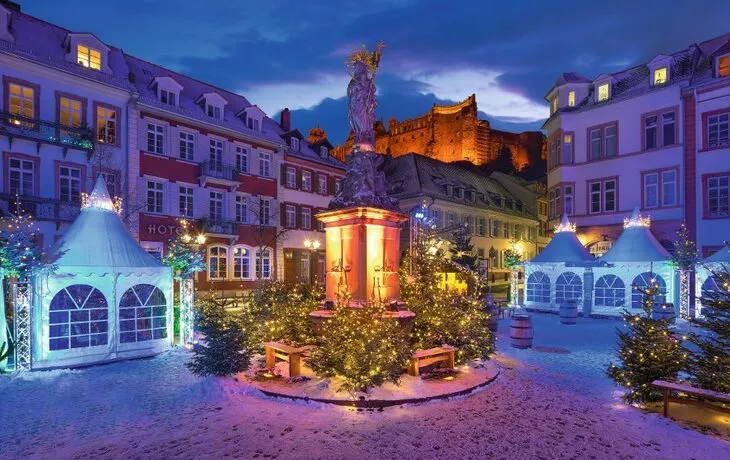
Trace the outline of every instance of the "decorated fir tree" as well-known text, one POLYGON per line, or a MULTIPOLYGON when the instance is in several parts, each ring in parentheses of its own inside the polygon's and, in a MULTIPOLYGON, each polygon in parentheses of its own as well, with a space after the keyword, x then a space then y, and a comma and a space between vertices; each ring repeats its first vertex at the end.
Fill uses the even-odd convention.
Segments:
POLYGON ((325 323, 319 345, 309 360, 309 365, 319 375, 329 377, 340 377, 343 381, 341 389, 351 392, 365 391, 369 388, 388 382, 397 383, 410 356, 410 351, 406 335, 395 319, 382 316, 387 311, 382 304, 375 303, 354 309, 343 305, 338 307, 334 316, 325 323))
POLYGON ((655 380, 675 380, 685 361, 685 354, 679 341, 670 330, 671 321, 667 319, 652 319, 652 312, 655 295, 660 291, 657 283, 644 287, 633 286, 642 291, 642 306, 643 314, 624 311, 623 315, 628 331, 618 330, 618 352, 619 364, 610 363, 607 374, 619 385, 627 389, 622 398, 629 403, 643 403, 661 399, 661 393, 650 385, 655 380))
POLYGON ((249 294, 241 303, 241 318, 252 349, 260 349, 264 341, 278 341, 294 346, 314 343, 315 339, 309 314, 316 309, 323 297, 323 289, 321 285, 287 284, 280 281, 266 281, 249 294))
POLYGON ((466 225, 460 226, 452 232, 452 244, 449 250, 451 254, 451 260, 456 263, 473 270, 476 270, 478 263, 478 259, 474 254, 471 239, 470 230, 466 225))
POLYGON ((203 301, 197 310, 198 323, 200 331, 204 334, 204 341, 197 346, 193 348, 193 358, 187 363, 187 367, 196 375, 205 376, 209 375, 222 376, 228 376, 247 370, 250 364, 252 353, 248 346, 248 340, 241 324, 233 316, 226 312, 226 308, 230 305, 230 300, 216 298, 211 296, 203 301))
POLYGON ((689 291, 690 285, 690 273, 693 269, 698 259, 698 254, 696 244, 690 237, 689 231, 683 222, 678 230, 671 257, 672 264, 679 273, 680 277, 679 295, 680 303, 680 315, 685 318, 690 317, 690 295, 689 291))
POLYGON ((489 313, 484 311, 482 298, 486 292, 486 280, 477 272, 456 264, 450 265, 431 237, 425 237, 414 244, 407 254, 401 269, 401 297, 415 314, 414 324, 410 337, 411 344, 414 349, 427 349, 447 344, 458 347, 457 360, 461 362, 473 358, 485 359, 492 353, 494 346, 494 336, 487 326, 489 313), (447 270, 455 270, 468 280, 470 288, 465 294, 446 291, 440 287, 440 275, 447 270))
POLYGON ((182 220, 181 225, 183 229, 183 235, 169 241, 166 254, 163 259, 163 263, 171 267, 174 275, 178 279, 182 279, 191 278, 195 272, 205 271, 206 267, 204 250, 202 244, 204 240, 201 236, 193 237, 189 232, 189 224, 186 220, 182 220))
POLYGON ((695 383, 702 388, 726 393, 730 393, 730 272, 723 270, 712 274, 717 281, 718 290, 710 291, 703 291, 701 299, 703 317, 691 321, 705 330, 699 332, 691 332, 689 336, 690 348, 688 360, 688 370, 695 383))
POLYGON ((0 223, 0 273, 6 277, 24 279, 42 268, 43 254, 37 242, 40 232, 31 217, 27 215, 19 215, 0 223))

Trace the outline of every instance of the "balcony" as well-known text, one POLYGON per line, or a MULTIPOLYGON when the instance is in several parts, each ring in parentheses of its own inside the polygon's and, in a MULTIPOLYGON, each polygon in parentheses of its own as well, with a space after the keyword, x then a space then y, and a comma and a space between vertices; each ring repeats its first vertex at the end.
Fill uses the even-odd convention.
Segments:
POLYGON ((238 187, 239 183, 239 170, 233 166, 220 162, 215 162, 207 161, 200 164, 200 182, 203 187, 209 183, 214 183, 226 186, 232 191, 238 187))
POLYGON ((201 222, 201 226, 203 233, 208 234, 226 236, 238 236, 238 223, 234 222, 211 219, 203 219, 201 222))
POLYGON ((43 120, 31 119, 5 112, 0 112, 0 135, 8 136, 11 149, 14 138, 36 141, 38 152, 41 144, 51 144, 63 147, 64 158, 68 149, 84 151, 90 156, 94 149, 94 140, 92 131, 85 128, 75 128, 65 127, 57 123, 43 120))
POLYGON ((30 215, 37 221, 73 222, 79 214, 80 210, 80 203, 68 202, 41 197, 31 196, 19 196, 8 194, 0 194, 0 216, 8 216, 21 214, 30 215))

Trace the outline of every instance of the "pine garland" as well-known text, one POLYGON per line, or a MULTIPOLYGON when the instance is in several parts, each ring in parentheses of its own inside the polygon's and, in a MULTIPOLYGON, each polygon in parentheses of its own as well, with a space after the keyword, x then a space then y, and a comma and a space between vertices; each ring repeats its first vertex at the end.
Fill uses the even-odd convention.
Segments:
POLYGON ((650 385, 655 380, 675 380, 679 372, 684 366, 686 355, 681 346, 680 341, 670 330, 671 321, 666 319, 652 319, 654 299, 660 288, 656 282, 646 287, 633 286, 642 293, 642 307, 644 314, 635 314, 627 310, 622 314, 629 331, 617 330, 619 346, 618 354, 619 364, 610 363, 607 373, 617 384, 628 389, 621 398, 629 403, 643 403, 661 399, 661 393, 650 385))
POLYGON ((730 393, 730 273, 725 269, 711 274, 718 280, 719 290, 702 292, 701 300, 703 307, 703 318, 691 319, 693 323, 704 329, 702 333, 690 332, 688 341, 694 346, 689 349, 688 371, 696 384, 703 388, 726 393, 730 393))

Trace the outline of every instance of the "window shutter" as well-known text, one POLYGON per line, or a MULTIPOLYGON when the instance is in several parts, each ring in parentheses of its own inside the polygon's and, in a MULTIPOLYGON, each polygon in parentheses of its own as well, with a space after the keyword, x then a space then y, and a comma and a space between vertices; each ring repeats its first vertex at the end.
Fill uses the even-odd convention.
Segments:
POLYGON ((312 182, 311 186, 312 190, 315 194, 319 194, 319 173, 313 171, 311 174, 311 182, 312 182))
POLYGON ((298 168, 296 168, 296 183, 295 185, 297 189, 302 189, 302 170, 298 168))
POLYGON ((143 177, 139 177, 137 180, 136 201, 138 208, 140 212, 146 212, 147 198, 147 179, 143 177))
POLYGON ((201 187, 195 187, 193 190, 193 213, 194 217, 200 219, 209 217, 209 190, 201 187))
POLYGON ((288 228, 288 225, 286 211, 286 205, 284 202, 280 202, 279 218, 279 222, 280 226, 284 228, 288 228))
POLYGON ((280 168, 280 180, 281 184, 284 188, 288 186, 287 181, 287 166, 285 163, 281 163, 280 168))
POLYGON ((163 188, 163 213, 170 215, 177 215, 179 211, 178 206, 178 199, 179 189, 176 183, 169 182, 165 182, 163 188))
POLYGON ((335 182, 336 178, 333 176, 328 178, 328 194, 331 195, 335 195, 335 182))
POLYGON ((166 139, 165 152, 169 157, 176 158, 180 158, 179 128, 172 126, 168 125, 166 132, 166 139))
POLYGON ((301 212, 302 206, 296 205, 295 208, 296 219, 296 224, 295 228, 300 229, 302 226, 301 212))

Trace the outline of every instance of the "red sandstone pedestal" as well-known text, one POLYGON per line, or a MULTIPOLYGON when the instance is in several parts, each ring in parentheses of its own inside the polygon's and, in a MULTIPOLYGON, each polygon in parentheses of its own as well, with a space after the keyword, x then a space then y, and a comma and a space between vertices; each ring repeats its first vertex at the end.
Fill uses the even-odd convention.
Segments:
MULTIPOLYGON (((348 293, 350 297, 350 306, 357 306, 374 302, 392 303, 400 300, 399 278, 400 238, 401 224, 409 218, 401 213, 373 207, 356 207, 319 213, 316 218, 324 223, 326 238, 326 300, 336 304, 338 294, 348 293)), ((385 313, 399 321, 402 326, 410 328, 415 314, 406 310, 398 310, 385 313)), ((334 314, 334 310, 317 310, 311 314, 314 328, 320 330, 323 323, 334 314)))

